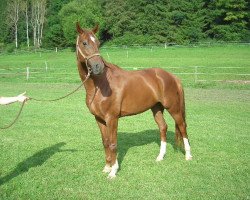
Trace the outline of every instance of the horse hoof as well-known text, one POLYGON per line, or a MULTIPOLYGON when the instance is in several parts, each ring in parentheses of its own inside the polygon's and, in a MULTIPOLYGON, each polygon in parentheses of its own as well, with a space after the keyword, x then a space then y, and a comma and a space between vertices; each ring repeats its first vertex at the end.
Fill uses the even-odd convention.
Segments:
POLYGON ((111 180, 111 179, 115 179, 116 177, 116 175, 112 173, 109 173, 108 177, 107 178, 111 180))
POLYGON ((192 156, 186 156, 185 158, 188 162, 188 160, 192 160, 192 156))
POLYGON ((159 155, 156 159, 156 162, 158 162, 162 161, 164 157, 159 155))
POLYGON ((103 170, 103 173, 110 173, 111 171, 111 167, 106 165, 103 170))

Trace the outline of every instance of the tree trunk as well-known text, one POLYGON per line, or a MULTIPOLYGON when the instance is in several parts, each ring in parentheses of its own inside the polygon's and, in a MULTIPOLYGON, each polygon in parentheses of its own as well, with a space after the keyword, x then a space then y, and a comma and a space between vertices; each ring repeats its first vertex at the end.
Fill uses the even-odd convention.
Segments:
POLYGON ((28 8, 28 3, 26 0, 26 6, 25 10, 26 18, 26 32, 27 44, 28 49, 30 45, 29 42, 29 23, 28 8))
POLYGON ((15 27, 15 45, 17 49, 18 47, 18 37, 17 39, 18 33, 18 27, 16 22, 15 27))

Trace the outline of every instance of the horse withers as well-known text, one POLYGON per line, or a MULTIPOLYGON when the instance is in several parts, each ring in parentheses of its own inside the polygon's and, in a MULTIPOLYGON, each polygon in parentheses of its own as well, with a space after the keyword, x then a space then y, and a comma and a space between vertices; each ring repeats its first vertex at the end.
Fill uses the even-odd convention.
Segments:
POLYGON ((138 114, 150 109, 152 110, 155 121, 159 127, 161 142, 159 154, 155 160, 162 161, 166 153, 166 139, 167 125, 162 114, 166 108, 175 121, 175 139, 177 144, 184 143, 186 161, 192 159, 186 128, 185 111, 184 92, 180 82, 174 75, 159 68, 153 68, 135 71, 126 71, 115 65, 107 62, 100 56, 99 49, 100 43, 95 35, 98 30, 98 26, 90 30, 82 29, 78 22, 76 28, 78 33, 76 46, 77 64, 80 76, 84 84, 86 91, 86 104, 91 113, 95 116, 96 121, 100 129, 106 157, 106 164, 102 172, 108 173, 108 178, 114 178, 119 167, 117 159, 117 136, 118 118, 138 114))

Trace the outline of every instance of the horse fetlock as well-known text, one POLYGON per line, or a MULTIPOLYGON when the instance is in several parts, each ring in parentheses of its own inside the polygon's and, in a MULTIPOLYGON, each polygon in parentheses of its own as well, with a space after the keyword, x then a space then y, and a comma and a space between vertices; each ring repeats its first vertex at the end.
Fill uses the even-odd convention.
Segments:
POLYGON ((110 155, 108 156, 106 156, 106 163, 111 163, 112 159, 110 155))
POLYGON ((111 151, 113 151, 117 149, 117 144, 113 143, 115 144, 110 144, 109 147, 111 151))

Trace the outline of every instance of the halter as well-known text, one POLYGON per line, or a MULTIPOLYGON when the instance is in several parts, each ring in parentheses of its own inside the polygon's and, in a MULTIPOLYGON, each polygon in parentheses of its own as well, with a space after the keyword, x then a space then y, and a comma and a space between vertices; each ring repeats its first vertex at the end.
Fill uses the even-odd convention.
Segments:
POLYGON ((77 51, 77 59, 78 57, 78 52, 80 53, 83 58, 84 58, 85 62, 88 72, 87 77, 89 77, 92 72, 92 70, 88 65, 88 60, 95 56, 100 56, 100 55, 99 53, 95 53, 89 56, 84 55, 80 48, 78 42, 79 44, 79 35, 77 38, 76 49, 77 47, 76 53, 77 51))

